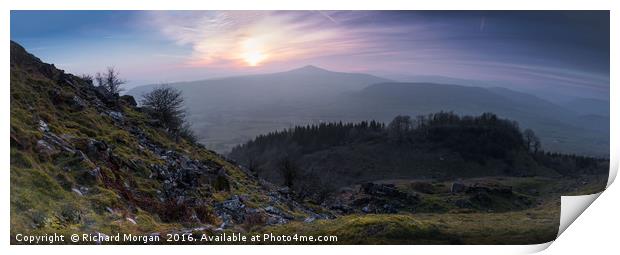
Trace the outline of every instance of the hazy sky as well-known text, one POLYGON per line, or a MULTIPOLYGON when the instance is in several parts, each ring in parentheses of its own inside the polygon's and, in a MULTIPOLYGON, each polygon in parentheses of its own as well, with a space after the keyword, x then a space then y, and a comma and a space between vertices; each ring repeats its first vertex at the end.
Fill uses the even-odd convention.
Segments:
POLYGON ((115 66, 132 85, 200 79, 250 73, 282 71, 310 64, 336 71, 364 72, 389 77, 403 77, 421 75, 435 75, 467 79, 507 81, 518 86, 537 86, 578 91, 594 95, 609 94, 609 11, 537 11, 454 11, 450 12, 418 11, 11 11, 11 38, 42 59, 74 74, 94 73, 108 66, 115 66))

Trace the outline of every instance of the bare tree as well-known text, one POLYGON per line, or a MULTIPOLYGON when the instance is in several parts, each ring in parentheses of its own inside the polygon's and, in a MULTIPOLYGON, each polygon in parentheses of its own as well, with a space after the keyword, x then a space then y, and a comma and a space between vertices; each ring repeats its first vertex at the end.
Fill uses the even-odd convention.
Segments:
POLYGON ((86 82, 91 85, 94 85, 93 80, 94 82, 94 79, 92 75, 87 74, 83 74, 79 77, 86 82))
POLYGON ((524 138, 526 146, 528 151, 533 151, 531 152, 537 153, 540 148, 541 145, 540 140, 536 135, 534 131, 530 129, 526 129, 523 133, 524 138))
POLYGON ((101 86, 106 89, 106 90, 110 95, 114 95, 119 93, 123 90, 120 86, 126 83, 126 81, 121 79, 118 71, 113 67, 108 67, 106 71, 103 74, 99 73, 96 74, 94 79, 97 84, 97 86, 101 86))
POLYGON ((394 118, 389 124, 387 128, 389 136, 396 139, 398 141, 403 141, 405 138, 408 132, 412 130, 413 126, 413 124, 410 116, 403 115, 399 115, 394 118))
POLYGON ((185 111, 183 110, 184 100, 181 91, 165 85, 159 87, 148 93, 143 95, 142 105, 150 116, 159 121, 162 126, 167 129, 168 132, 172 134, 179 134, 179 131, 188 130, 190 129, 186 126, 184 128, 185 111))
POLYGON ((97 86, 104 87, 105 87, 105 79, 102 74, 98 72, 98 74, 97 72, 94 78, 94 82, 95 81, 97 86))
POLYGON ((535 135, 534 140, 533 146, 534 154, 537 154, 540 149, 541 145, 541 143, 538 137, 536 136, 535 135))

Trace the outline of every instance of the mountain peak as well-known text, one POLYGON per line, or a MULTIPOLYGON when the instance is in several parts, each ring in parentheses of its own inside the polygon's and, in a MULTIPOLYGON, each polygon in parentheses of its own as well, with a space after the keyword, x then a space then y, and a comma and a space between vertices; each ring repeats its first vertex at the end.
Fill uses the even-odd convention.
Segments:
POLYGON ((326 72, 331 72, 331 71, 312 65, 308 65, 295 69, 288 71, 290 72, 307 73, 326 72))

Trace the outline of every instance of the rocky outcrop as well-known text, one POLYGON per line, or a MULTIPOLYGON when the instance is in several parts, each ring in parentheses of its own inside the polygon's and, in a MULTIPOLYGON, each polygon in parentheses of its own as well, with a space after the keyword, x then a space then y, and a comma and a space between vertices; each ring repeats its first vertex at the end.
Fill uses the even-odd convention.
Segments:
POLYGON ((476 209, 490 212, 499 211, 518 210, 531 207, 534 203, 532 199, 526 196, 513 192, 512 187, 495 183, 476 183, 470 186, 464 185, 464 193, 468 196, 465 198, 459 199, 455 201, 455 205, 460 208, 476 209))
POLYGON ((327 200, 323 205, 342 214, 359 213, 397 213, 401 211, 406 211, 413 212, 421 200, 418 195, 401 191, 393 184, 363 183, 357 190, 353 189, 343 189, 335 198, 327 200))

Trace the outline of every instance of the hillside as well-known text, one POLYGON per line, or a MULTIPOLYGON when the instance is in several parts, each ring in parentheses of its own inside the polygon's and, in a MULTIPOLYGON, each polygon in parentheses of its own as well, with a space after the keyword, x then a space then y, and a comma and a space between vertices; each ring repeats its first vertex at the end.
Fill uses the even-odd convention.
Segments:
POLYGON ((291 220, 303 220, 306 216, 314 214, 293 201, 280 196, 273 185, 260 181, 235 164, 228 161, 216 153, 182 139, 176 141, 153 122, 137 107, 132 97, 110 95, 79 78, 40 61, 15 42, 11 42, 11 76, 10 139, 11 146, 10 191, 11 233, 98 233, 121 232, 139 234, 181 232, 196 229, 211 232, 233 229, 240 231, 255 224, 281 224, 291 220))
POLYGON ((610 103, 608 100, 604 100, 589 98, 577 98, 565 102, 561 104, 565 107, 574 111, 582 115, 596 115, 606 117, 610 116, 610 103))
POLYGON ((427 83, 383 83, 372 85, 351 95, 346 100, 340 100, 349 104, 341 111, 357 113, 360 117, 365 116, 369 119, 374 119, 386 122, 397 115, 404 114, 413 116, 427 114, 440 111, 452 111, 459 114, 476 115, 486 112, 492 112, 503 118, 515 120, 524 128, 532 128, 540 137, 546 150, 567 153, 573 153, 605 157, 609 156, 609 120, 603 117, 592 121, 566 108, 544 100, 532 95, 503 88, 487 88, 427 83))

